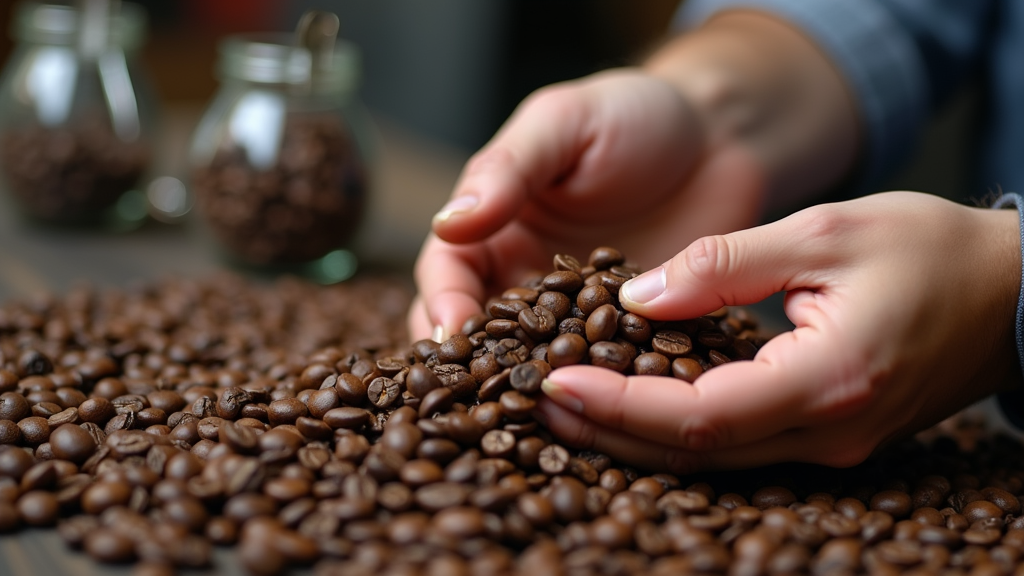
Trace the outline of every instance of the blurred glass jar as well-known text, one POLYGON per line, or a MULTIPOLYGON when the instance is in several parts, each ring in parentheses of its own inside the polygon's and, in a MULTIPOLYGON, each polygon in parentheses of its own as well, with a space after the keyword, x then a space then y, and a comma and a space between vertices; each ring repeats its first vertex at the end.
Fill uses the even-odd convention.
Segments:
MULTIPOLYGON (((141 74, 135 56, 144 39, 145 13, 137 6, 123 3, 115 14, 107 8, 97 15, 71 6, 27 2, 16 8, 11 35, 17 43, 0 79, 0 168, 7 189, 25 214, 47 222, 86 223, 111 219, 117 204, 136 187, 150 163, 156 115, 155 95, 141 74)), ((121 216, 141 220, 145 215, 145 206, 121 216)))
MULTIPOLYGON (((311 50, 295 46, 291 34, 230 37, 220 44, 219 72, 221 87, 199 123, 191 145, 192 187, 198 212, 209 230, 228 252, 243 263, 258 266, 314 263, 348 245, 362 219, 369 183, 366 119, 355 93, 358 82, 358 52, 352 44, 332 41, 326 54, 315 55, 311 50)), ((340 279, 351 271, 335 275, 334 279, 340 279)))

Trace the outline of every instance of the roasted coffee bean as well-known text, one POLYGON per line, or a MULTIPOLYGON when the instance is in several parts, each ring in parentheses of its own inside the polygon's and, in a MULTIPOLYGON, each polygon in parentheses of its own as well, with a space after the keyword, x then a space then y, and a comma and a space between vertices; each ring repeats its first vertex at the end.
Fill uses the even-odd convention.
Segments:
POLYGON ((654 333, 651 343, 653 350, 673 359, 689 353, 692 349, 692 343, 689 336, 682 332, 671 330, 660 330, 654 333))
POLYGON ((704 370, 700 362, 691 358, 684 357, 673 359, 671 366, 671 370, 674 377, 692 383, 702 374, 704 370))
POLYGON ((623 372, 632 365, 633 360, 623 346, 619 343, 607 341, 600 341, 591 345, 588 351, 590 362, 592 365, 613 370, 619 372, 623 372))
POLYGON ((635 374, 640 375, 667 376, 670 373, 671 365, 667 357, 657 352, 640 353, 633 361, 633 369, 635 374))
POLYGON ((17 422, 26 417, 31 413, 31 408, 28 402, 22 394, 15 392, 6 392, 0 395, 0 419, 11 420, 17 422))
POLYGON ((524 310, 528 309, 532 307, 528 302, 521 300, 498 300, 490 303, 487 307, 487 311, 490 316, 496 319, 518 320, 519 313, 524 310))
POLYGON ((532 360, 517 365, 512 368, 509 381, 512 388, 521 393, 529 395, 539 392, 542 381, 551 372, 551 366, 546 362, 539 360, 532 360))
POLYGON ((876 493, 872 498, 869 505, 869 510, 876 510, 888 513, 894 518, 901 519, 909 516, 912 504, 910 496, 904 492, 896 490, 886 490, 876 493))
POLYGON ((547 341, 553 338, 557 334, 558 326, 558 321, 552 311, 545 307, 541 306, 536 306, 521 311, 517 318, 519 325, 526 334, 537 341, 547 341))
POLYGON ((50 433, 49 442, 54 454, 58 458, 80 464, 84 462, 96 451, 97 443, 93 436, 86 430, 74 424, 63 424, 50 433))
POLYGON ((610 340, 614 337, 618 329, 618 317, 619 313, 616 307, 611 304, 605 304, 592 311, 586 321, 586 333, 587 341, 593 344, 603 341, 610 340))
POLYGON ((367 387, 367 395, 373 405, 379 408, 385 408, 394 404, 401 394, 401 389, 399 385, 395 380, 385 377, 379 377, 372 380, 367 387))
POLYGON ((56 496, 50 492, 39 490, 32 490, 21 495, 18 499, 16 504, 18 513, 22 521, 29 526, 49 526, 54 524, 58 518, 59 504, 56 496))

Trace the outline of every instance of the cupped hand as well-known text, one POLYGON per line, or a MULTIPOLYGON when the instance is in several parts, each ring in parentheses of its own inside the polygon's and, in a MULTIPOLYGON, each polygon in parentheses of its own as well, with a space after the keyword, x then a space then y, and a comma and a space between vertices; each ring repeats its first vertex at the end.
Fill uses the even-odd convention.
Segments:
POLYGON ((619 296, 625 308, 653 319, 692 318, 726 305, 750 304, 777 292, 786 292, 785 311, 796 328, 771 339, 751 361, 727 363, 704 373, 692 384, 669 378, 622 375, 588 365, 553 370, 543 387, 548 396, 540 405, 540 416, 555 434, 570 444, 601 451, 643 467, 685 473, 706 469, 734 469, 784 461, 802 461, 842 467, 861 462, 883 443, 921 429, 990 394, 1019 383, 1021 378, 1014 338, 1014 317, 1021 276, 1017 213, 965 207, 922 193, 894 192, 804 210, 772 224, 725 235, 701 238, 663 265, 625 284, 619 296))
POLYGON ((466 318, 479 311, 488 296, 509 286, 518 285, 525 272, 550 269, 552 256, 563 253, 584 257, 597 245, 613 245, 631 255, 633 262, 645 268, 661 263, 694 238, 748 227, 758 219, 765 178, 749 151, 725 145, 707 146, 700 121, 670 83, 636 69, 621 69, 544 88, 527 98, 490 142, 467 163, 450 200, 434 218, 432 235, 426 240, 414 270, 420 294, 410 313, 411 338, 442 337, 458 331, 466 318))

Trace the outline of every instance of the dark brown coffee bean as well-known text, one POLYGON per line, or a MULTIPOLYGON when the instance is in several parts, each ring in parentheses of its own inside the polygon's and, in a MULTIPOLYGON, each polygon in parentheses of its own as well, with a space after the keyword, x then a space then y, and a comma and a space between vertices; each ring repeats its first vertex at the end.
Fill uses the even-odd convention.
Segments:
POLYGON ((484 429, 477 420, 467 413, 449 413, 446 426, 448 438, 467 446, 472 446, 477 445, 484 433, 484 429))
POLYGON ((56 457, 65 460, 80 464, 84 462, 95 452, 97 445, 95 439, 84 429, 74 424, 64 424, 51 432, 49 442, 56 457))
POLYGON ((451 508, 462 505, 468 497, 469 493, 468 489, 460 484, 446 481, 429 484, 416 490, 414 494, 414 498, 418 506, 429 512, 436 512, 447 508, 451 508))
POLYGON ((19 444, 22 439, 21 431, 16 422, 9 420, 0 420, 0 445, 12 445, 19 444))
POLYGON ((879 492, 872 497, 869 506, 869 510, 876 510, 888 513, 895 519, 900 519, 908 517, 911 511, 912 502, 910 497, 907 493, 896 490, 885 490, 879 492))
POLYGON ((400 454, 405 458, 412 457, 423 438, 422 432, 413 424, 402 422, 393 422, 389 421, 383 434, 380 439, 379 444, 400 454))
POLYGON ((581 363, 587 357, 588 345, 585 339, 581 335, 570 333, 565 334, 561 334, 553 339, 548 348, 548 362, 552 368, 558 368, 564 366, 581 363))
POLYGON ((613 304, 605 304, 595 309, 588 317, 586 321, 586 333, 587 341, 592 344, 602 341, 610 340, 615 336, 618 329, 618 311, 613 304))
POLYGON ((692 349, 692 343, 689 337, 685 333, 673 330, 659 330, 654 335, 651 343, 654 350, 670 358, 674 359, 689 353, 692 349))
POLYGON ((982 520, 990 518, 1000 518, 1004 516, 1003 510, 995 504, 986 500, 976 500, 968 504, 963 507, 962 513, 969 523, 973 523, 982 520))
POLYGON ((50 434, 50 427, 46 419, 38 416, 29 416, 18 421, 18 426, 21 432, 22 438, 25 443, 31 446, 37 446, 48 441, 50 434))
POLYGON ((400 469, 399 476, 402 482, 414 489, 432 483, 444 481, 444 473, 441 467, 433 461, 428 459, 415 459, 404 463, 400 469))
POLYGON ((561 476, 558 482, 552 483, 547 498, 551 503, 558 521, 565 523, 573 522, 582 519, 586 513, 586 487, 580 482, 574 478, 561 476))
POLYGON ((548 309, 561 326, 561 322, 567 318, 571 311, 572 305, 572 300, 564 293, 557 291, 548 291, 540 294, 537 301, 537 305, 548 309))
POLYGON ((278 426, 288 424, 294 424, 297 418, 307 416, 308 412, 306 404, 296 398, 289 398, 274 401, 269 404, 267 408, 267 416, 271 425, 278 426))
POLYGON ((623 346, 619 343, 607 341, 600 341, 591 345, 588 351, 590 362, 592 365, 613 370, 619 372, 623 372, 632 365, 633 360, 623 346))
POLYGON ((502 430, 490 430, 482 436, 480 444, 482 451, 488 456, 494 458, 510 456, 516 447, 516 438, 512 433, 502 430))
POLYGON ((512 368, 510 375, 510 384, 512 388, 521 393, 529 395, 535 394, 540 391, 540 387, 543 380, 551 372, 551 366, 546 362, 539 360, 532 360, 517 365, 512 368))
POLYGON ((524 310, 528 309, 532 307, 528 302, 521 300, 498 300, 488 304, 487 311, 491 317, 498 319, 518 320, 519 313, 524 310))
POLYGON ((450 389, 456 399, 468 398, 476 391, 477 383, 464 366, 457 364, 441 364, 432 368, 444 387, 450 389))
POLYGON ((623 254, 615 248, 607 247, 597 247, 589 254, 588 264, 596 270, 605 270, 614 266, 621 265, 625 260, 623 254))
MULTIPOLYGON (((306 402, 308 412, 310 417, 321 419, 326 412, 341 405, 341 401, 334 386, 325 389, 317 390, 310 395, 306 402)), ((301 417, 300 415, 296 420, 301 417)))
POLYGON ((453 335, 446 341, 441 343, 437 352, 437 359, 440 364, 445 364, 454 363, 459 364, 468 363, 472 356, 473 350, 473 346, 466 335, 459 333, 453 335))
POLYGON ((337 429, 341 428, 348 429, 358 429, 365 425, 369 420, 371 415, 366 409, 347 406, 333 409, 324 414, 323 421, 332 428, 337 429))
POLYGON ((861 532, 861 536, 865 542, 871 543, 880 541, 890 536, 894 525, 894 521, 891 515, 885 512, 879 511, 868 511, 859 520, 862 528, 861 532))
POLYGON ((38 490, 32 490, 21 495, 16 504, 18 512, 22 521, 29 526, 51 526, 56 522, 59 510, 59 504, 56 496, 49 492, 38 490))
POLYGON ((587 285, 579 291, 576 300, 576 305, 585 318, 601 306, 611 304, 612 300, 611 294, 605 286, 595 285, 587 285))
POLYGON ((249 397, 247 392, 240 388, 232 387, 226 389, 221 393, 216 405, 217 411, 217 415, 221 418, 232 420, 238 418, 239 412, 244 404, 249 403, 249 397))
POLYGON ((517 318, 518 324, 527 335, 537 341, 547 341, 553 338, 557 334, 558 326, 558 321, 554 314, 548 308, 541 306, 535 306, 520 312, 517 318))
POLYGON ((433 371, 420 362, 412 365, 406 379, 406 385, 408 390, 417 397, 423 398, 431 391, 441 387, 441 382, 433 371))
POLYGON ((633 362, 633 369, 635 374, 640 375, 667 376, 670 373, 671 365, 667 357, 657 352, 649 352, 638 355, 633 362))
POLYGON ((570 456, 566 449, 556 444, 551 444, 542 449, 538 456, 538 464, 541 470, 547 474, 554 476, 561 474, 568 468, 570 456))
POLYGON ((529 397, 514 390, 510 390, 501 394, 499 398, 499 402, 502 412, 509 418, 513 420, 521 420, 527 418, 533 411, 536 407, 536 401, 529 397))
POLYGON ((120 563, 132 561, 135 557, 135 547, 131 538, 127 535, 110 528, 101 528, 86 535, 83 544, 84 551, 97 561, 109 563, 120 563))
POLYGON ((335 389, 340 399, 345 405, 354 406, 359 406, 364 405, 367 401, 367 386, 359 377, 351 373, 343 373, 338 376, 335 381, 335 389))
POLYGON ((671 368, 673 376, 684 381, 692 383, 705 371, 699 362, 691 358, 683 357, 685 358, 677 358, 672 361, 671 368))

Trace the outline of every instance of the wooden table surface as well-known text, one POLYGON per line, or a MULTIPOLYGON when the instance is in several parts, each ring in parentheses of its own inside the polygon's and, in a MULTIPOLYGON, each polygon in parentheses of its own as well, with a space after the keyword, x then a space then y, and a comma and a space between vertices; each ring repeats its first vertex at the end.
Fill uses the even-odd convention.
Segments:
MULTIPOLYGON (((0 303, 43 293, 62 294, 77 282, 87 281, 97 286, 123 286, 135 281, 152 281, 163 276, 204 277, 226 267, 195 222, 187 218, 183 224, 170 225, 153 222, 127 232, 73 229, 40 225, 26 221, 13 209, 4 190, 0 190, 0 303)), ((365 223, 353 246, 364 266, 410 272, 418 248, 428 231, 431 215, 443 205, 468 154, 421 138, 396 125, 377 119, 377 130, 374 187, 365 223)), ((0 537, 0 576, 56 575, 71 574, 78 576, 129 575, 131 567, 96 564, 80 553, 69 551, 54 530, 32 529, 0 537)), ((177 176, 185 173, 181 163, 189 133, 199 113, 198 107, 170 111, 156 173, 177 176)), ((182 570, 182 574, 239 575, 244 574, 230 549, 216 549, 213 567, 206 570, 182 570)), ((294 570, 294 574, 307 574, 312 570, 294 570)))

